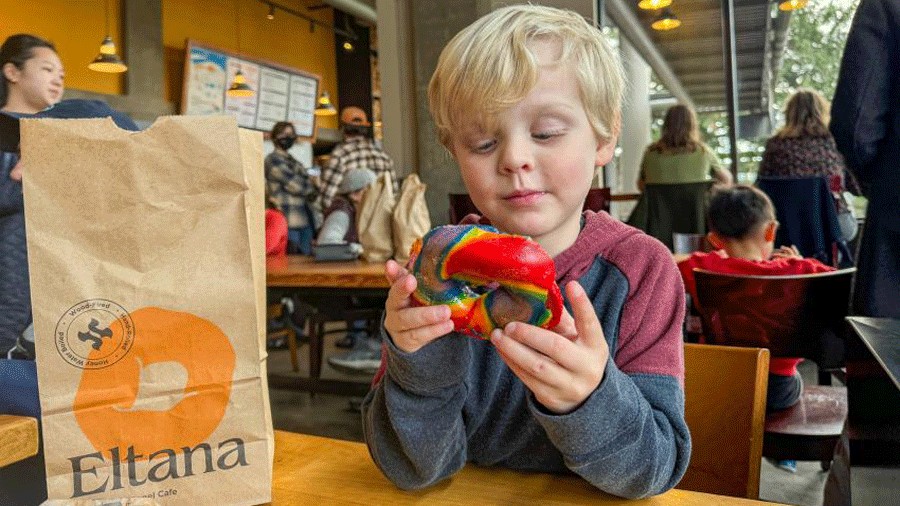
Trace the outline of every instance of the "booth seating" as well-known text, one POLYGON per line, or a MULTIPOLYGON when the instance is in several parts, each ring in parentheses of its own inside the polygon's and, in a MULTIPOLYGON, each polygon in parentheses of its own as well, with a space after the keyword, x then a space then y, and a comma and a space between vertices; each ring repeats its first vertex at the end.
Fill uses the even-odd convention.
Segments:
MULTIPOLYGON (((707 343, 733 346, 769 348, 772 357, 800 357, 812 360, 819 366, 820 373, 843 365, 845 328, 843 320, 848 311, 852 276, 856 269, 851 268, 832 272, 789 276, 759 276, 724 274, 695 270, 699 310, 703 325, 703 334, 707 343)), ((790 408, 768 414, 766 419, 763 455, 778 460, 819 460, 827 470, 847 416, 847 393, 845 387, 805 385, 800 401, 790 408)))
POLYGON ((763 348, 743 348, 696 344, 684 344, 685 368, 685 419, 691 434, 692 446, 691 460, 685 475, 676 488, 717 494, 758 499, 765 413, 767 378, 769 363, 769 351, 763 348))

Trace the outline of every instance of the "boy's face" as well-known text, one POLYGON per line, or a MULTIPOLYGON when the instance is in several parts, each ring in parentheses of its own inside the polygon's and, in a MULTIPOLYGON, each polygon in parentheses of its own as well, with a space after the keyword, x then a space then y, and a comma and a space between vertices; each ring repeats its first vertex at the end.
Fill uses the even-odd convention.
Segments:
POLYGON ((460 166, 462 177, 474 204, 503 232, 532 236, 553 257, 573 244, 580 230, 580 219, 583 202, 591 185, 595 167, 609 162, 616 140, 600 144, 589 122, 581 100, 574 71, 567 65, 550 66, 560 53, 560 44, 554 40, 535 40, 530 46, 540 66, 536 84, 524 99, 498 114, 492 132, 474 122, 453 134, 451 149, 460 166))

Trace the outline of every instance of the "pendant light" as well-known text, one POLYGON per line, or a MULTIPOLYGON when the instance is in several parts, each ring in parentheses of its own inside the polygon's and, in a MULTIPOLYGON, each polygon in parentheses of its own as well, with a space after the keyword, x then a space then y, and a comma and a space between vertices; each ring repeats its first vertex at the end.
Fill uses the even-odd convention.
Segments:
POLYGON ((809 0, 784 0, 779 3, 779 9, 782 11, 791 11, 801 9, 807 6, 809 0))
POLYGON ((672 4, 672 0, 639 0, 638 7, 643 10, 656 10, 664 8, 669 6, 672 4))
POLYGON ((116 48, 110 34, 109 0, 105 0, 105 6, 106 28, 106 35, 101 43, 98 56, 92 62, 87 65, 90 70, 107 73, 121 73, 127 71, 127 66, 119 57, 116 53, 116 48))
POLYGON ((666 8, 660 14, 657 18, 651 25, 654 30, 661 31, 666 31, 678 28, 683 23, 672 13, 670 9, 666 8))
MULTIPOLYGON (((255 92, 248 84, 245 77, 240 68, 238 68, 230 85, 226 92, 226 96, 234 98, 246 98, 254 96, 255 92)), ((240 23, 239 12, 239 3, 235 2, 235 23, 237 50, 240 51, 240 31, 239 27, 240 23)))
POLYGON ((330 100, 330 97, 327 91, 323 91, 319 97, 314 111, 314 115, 322 117, 327 116, 333 116, 337 114, 337 110, 336 109, 330 100))

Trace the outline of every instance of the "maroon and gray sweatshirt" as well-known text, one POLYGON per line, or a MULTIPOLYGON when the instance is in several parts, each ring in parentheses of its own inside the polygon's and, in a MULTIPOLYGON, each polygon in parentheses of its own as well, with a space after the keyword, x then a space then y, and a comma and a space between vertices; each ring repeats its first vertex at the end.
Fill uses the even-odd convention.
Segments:
POLYGON ((502 360, 489 342, 451 333, 410 354, 399 350, 382 328, 386 351, 385 371, 362 404, 364 435, 373 460, 387 477, 402 489, 420 489, 453 475, 467 463, 541 472, 574 472, 604 492, 634 499, 659 494, 675 486, 686 470, 690 455, 690 435, 684 419, 682 320, 684 316, 684 286, 670 253, 660 242, 608 216, 587 211, 583 228, 574 244, 554 259, 560 286, 577 279, 592 299, 611 354, 601 384, 577 410, 561 416, 545 410, 502 360))

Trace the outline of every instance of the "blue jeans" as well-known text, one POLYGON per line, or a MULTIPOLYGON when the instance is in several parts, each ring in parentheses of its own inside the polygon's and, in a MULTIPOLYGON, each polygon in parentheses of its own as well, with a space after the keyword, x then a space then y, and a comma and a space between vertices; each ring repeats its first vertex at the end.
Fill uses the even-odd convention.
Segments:
POLYGON ((308 256, 312 254, 312 243, 314 231, 312 226, 308 225, 300 228, 292 228, 288 230, 288 252, 293 254, 298 253, 308 256))

